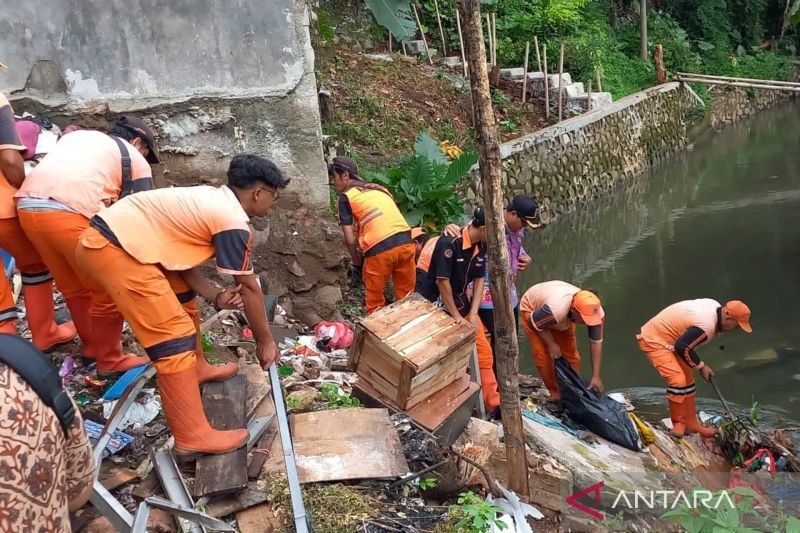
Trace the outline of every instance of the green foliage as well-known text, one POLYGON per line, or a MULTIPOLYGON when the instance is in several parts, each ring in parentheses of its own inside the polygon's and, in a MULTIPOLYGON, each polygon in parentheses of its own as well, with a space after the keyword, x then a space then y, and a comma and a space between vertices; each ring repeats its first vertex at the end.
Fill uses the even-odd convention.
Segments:
POLYGON ((428 477, 423 479, 419 479, 418 483, 418 487, 422 490, 428 490, 434 488, 438 485, 438 479, 435 477, 428 477))
POLYGON ((285 400, 289 409, 295 409, 299 407, 301 403, 300 397, 290 396, 285 400))
POLYGON ((363 0, 372 13, 378 23, 392 33, 397 40, 401 41, 407 41, 412 39, 416 32, 416 27, 409 2, 409 0, 363 0))
POLYGON ((744 487, 738 487, 726 490, 735 507, 729 506, 727 498, 719 499, 720 492, 715 493, 709 501, 715 504, 719 502, 717 508, 700 505, 696 508, 690 508, 684 503, 678 508, 666 512, 661 516, 671 522, 677 522, 689 533, 755 533, 759 531, 766 531, 787 532, 796 531, 800 522, 796 517, 787 516, 783 513, 771 513, 766 516, 753 507, 759 496, 754 490, 744 487))
POLYGON ((326 402, 328 409, 335 409, 357 407, 361 407, 361 402, 356 398, 352 397, 344 392, 336 383, 327 382, 322 384, 320 391, 321 397, 326 402))
POLYGON ((500 508, 487 502, 471 491, 459 494, 457 504, 450 507, 449 512, 451 519, 455 522, 454 526, 457 531, 467 533, 484 533, 494 526, 501 530, 507 528, 506 524, 498 519, 498 516, 501 512, 500 508))
POLYGON ((415 143, 413 155, 401 159, 395 166, 379 171, 365 173, 368 180, 385 186, 393 193, 395 201, 408 222, 412 226, 423 226, 436 230, 451 222, 459 222, 463 216, 464 210, 462 201, 453 193, 454 189, 477 161, 477 153, 473 151, 466 152, 453 161, 449 161, 442 152, 438 144, 427 132, 422 132, 415 143))
POLYGON ((205 353, 214 353, 216 350, 216 345, 214 342, 212 334, 208 332, 206 332, 201 335, 201 342, 203 349, 205 353))
POLYGON ((321 37, 324 42, 333 42, 335 35, 328 13, 323 9, 318 9, 316 13, 317 17, 317 29, 321 37))

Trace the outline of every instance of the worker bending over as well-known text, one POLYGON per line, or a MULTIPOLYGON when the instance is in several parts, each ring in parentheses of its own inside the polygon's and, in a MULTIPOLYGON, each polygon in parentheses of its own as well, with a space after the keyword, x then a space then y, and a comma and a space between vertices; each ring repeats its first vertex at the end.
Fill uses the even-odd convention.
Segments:
POLYGON ((749 322, 751 313, 747 305, 737 300, 727 302, 724 306, 712 299, 696 299, 678 302, 665 308, 643 326, 636 338, 642 351, 646 354, 655 368, 667 383, 667 396, 673 428, 672 433, 676 436, 682 436, 687 432, 698 432, 703 438, 715 435, 715 430, 704 426, 698 421, 696 409, 696 393, 693 370, 697 370, 707 382, 713 377, 713 370, 696 354, 696 348, 712 340, 720 333, 740 329, 750 334, 752 330, 749 322))
POLYGON ((554 364, 554 360, 563 356, 576 372, 580 372, 580 355, 577 347, 576 324, 586 324, 590 342, 590 351, 592 374, 588 387, 603 390, 601 371, 604 313, 599 297, 595 293, 562 281, 548 281, 531 286, 521 298, 520 305, 522 326, 530 343, 536 366, 553 400, 560 400, 554 364))
POLYGON ((265 216, 289 181, 272 162, 253 155, 239 155, 232 159, 228 173, 228 185, 217 188, 208 186, 180 187, 148 191, 128 196, 95 216, 76 247, 76 261, 92 286, 98 286, 108 292, 155 364, 165 417, 174 435, 176 453, 225 453, 241 447, 247 439, 246 429, 219 431, 209 425, 202 406, 199 385, 207 369, 196 364, 197 329, 195 323, 177 296, 187 286, 220 307, 231 308, 239 292, 256 342, 256 355, 264 368, 277 359, 278 350, 269 328, 262 294, 251 264, 252 237, 248 222, 251 217, 265 216), (221 290, 199 274, 197 267, 214 257, 218 271, 233 276, 237 288, 221 290))
POLYGON ((328 167, 329 178, 338 195, 337 205, 339 222, 343 230, 345 244, 351 256, 354 267, 361 270, 366 292, 366 314, 370 314, 386 305, 384 291, 390 279, 393 283, 395 299, 400 300, 414 290, 415 274, 415 247, 412 241, 410 228, 397 207, 390 192, 380 185, 361 181, 356 163, 350 157, 336 156, 328 167))
MULTIPOLYGON (((36 249, 26 236, 20 225, 14 203, 14 195, 25 179, 24 164, 22 154, 26 149, 17 136, 12 108, 4 95, 0 94, 0 246, 12 255, 21 274, 28 323, 33 342, 41 351, 49 351, 61 344, 71 341, 76 335, 75 325, 71 322, 58 325, 54 320, 53 279, 36 249)), ((0 283, 0 332, 16 334, 17 311, 10 286, 5 278, 0 283)))
POLYGON ((485 271, 486 238, 485 217, 483 208, 475 208, 472 221, 462 229, 458 237, 443 236, 431 238, 423 249, 417 267, 424 270, 420 275, 417 285, 417 291, 430 301, 439 303, 457 322, 469 322, 476 330, 476 347, 484 402, 488 412, 496 412, 500 403, 496 379, 493 369, 493 355, 484 326, 478 314, 480 298, 470 299, 466 292, 467 285, 473 281, 477 295, 481 294, 485 271), (427 244, 434 240, 430 257, 426 259, 427 244))
POLYGON ((84 346, 84 357, 96 360, 98 376, 111 380, 126 370, 149 362, 143 356, 123 355, 121 340, 123 320, 112 299, 102 290, 90 291, 82 281, 75 259, 75 248, 79 237, 89 226, 91 217, 121 198, 133 193, 152 189, 153 182, 150 164, 158 162, 152 130, 138 116, 124 116, 119 118, 108 133, 90 130, 79 130, 64 136, 55 147, 28 176, 16 194, 19 222, 54 277, 56 285, 63 295, 84 346))

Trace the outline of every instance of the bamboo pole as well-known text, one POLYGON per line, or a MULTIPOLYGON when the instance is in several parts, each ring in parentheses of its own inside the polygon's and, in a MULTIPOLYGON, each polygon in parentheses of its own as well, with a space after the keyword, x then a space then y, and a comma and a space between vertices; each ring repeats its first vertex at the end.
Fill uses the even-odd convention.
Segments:
POLYGON ((716 80, 744 82, 767 83, 771 85, 783 85, 787 86, 800 87, 800 82, 794 82, 774 80, 769 80, 749 78, 731 77, 712 75, 708 75, 692 73, 687 73, 679 72, 676 76, 683 77, 689 77, 716 80))
POLYGON ((588 82, 587 112, 591 110, 592 102, 592 81, 590 78, 588 82))
POLYGON ((493 44, 492 41, 491 20, 491 16, 487 12, 486 17, 487 32, 488 46, 488 64, 493 66, 492 57, 493 44))
POLYGON ((648 29, 647 6, 647 0, 640 0, 640 59, 643 61, 648 61, 648 55, 647 44, 648 38, 648 29))
POLYGON ((406 50, 406 45, 405 41, 401 41, 402 48, 404 56, 408 56, 407 49, 406 50))
POLYGON ((434 0, 434 2, 436 13, 438 25, 439 27, 442 44, 442 57, 445 57, 447 54, 446 44, 445 40, 445 36, 443 30, 441 18, 438 4, 438 0, 434 0))
POLYGON ((388 40, 389 52, 391 54, 393 50, 392 49, 392 34, 390 30, 389 32, 389 36, 388 40))
POLYGON ((595 68, 595 74, 597 85, 598 92, 603 92, 601 78, 600 70, 599 68, 595 68))
POLYGON ((528 66, 529 56, 530 42, 527 40, 526 44, 524 64, 524 71, 522 93, 522 104, 524 105, 526 101, 526 95, 528 72, 528 66))
POLYGON ((547 54, 547 45, 543 43, 543 61, 544 71, 543 69, 544 77, 545 103, 545 115, 547 120, 551 119, 550 118, 549 91, 549 81, 547 71, 548 71, 547 54))
POLYGON ((538 72, 542 72, 542 63, 540 54, 540 50, 539 46, 538 37, 534 35, 534 41, 537 60, 538 70, 538 72))
POLYGON ((427 57, 430 65, 433 65, 433 61, 430 52, 426 37, 417 12, 416 3, 412 1, 411 4, 416 21, 424 44, 427 57))
POLYGON ((558 97, 558 117, 559 123, 562 119, 563 115, 563 71, 564 53, 565 49, 563 41, 560 45, 559 72, 558 97))
POLYGON ((493 48, 492 55, 492 63, 495 68, 497 65, 497 44, 496 21, 496 11, 491 14, 492 18, 492 44, 493 48))
POLYGON ((739 82, 707 79, 679 76, 677 80, 684 82, 700 83, 710 85, 714 85, 736 87, 778 90, 790 92, 800 92, 800 87, 771 85, 769 84, 760 84, 745 82, 739 82))
POLYGON ((463 72, 465 79, 468 79, 468 71, 464 48, 464 43, 461 25, 460 13, 457 7, 456 11, 457 19, 457 26, 459 38, 461 55, 462 62, 463 72))
POLYGON ((512 287, 505 233, 503 191, 501 180, 501 161, 498 134, 491 102, 486 59, 481 37, 480 0, 457 0, 463 18, 466 54, 470 64, 470 82, 479 160, 479 168, 487 226, 488 256, 491 292, 494 299, 497 375, 499 388, 507 465, 506 478, 509 488, 525 500, 529 495, 527 459, 519 398, 519 383, 518 379, 519 349, 510 296, 512 287))

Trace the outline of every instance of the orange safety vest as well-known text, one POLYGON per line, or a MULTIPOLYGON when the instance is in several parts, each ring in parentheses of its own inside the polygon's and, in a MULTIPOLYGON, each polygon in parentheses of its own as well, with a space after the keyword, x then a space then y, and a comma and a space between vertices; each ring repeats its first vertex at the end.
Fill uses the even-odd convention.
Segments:
POLYGON ((377 184, 361 184, 352 186, 343 193, 348 199, 355 221, 358 226, 358 242, 361 250, 364 254, 371 248, 388 238, 402 232, 410 231, 410 227, 397 207, 389 191, 377 184))
POLYGON ((416 264, 416 268, 427 273, 431 264, 433 252, 440 236, 436 236, 428 239, 423 246, 416 264))

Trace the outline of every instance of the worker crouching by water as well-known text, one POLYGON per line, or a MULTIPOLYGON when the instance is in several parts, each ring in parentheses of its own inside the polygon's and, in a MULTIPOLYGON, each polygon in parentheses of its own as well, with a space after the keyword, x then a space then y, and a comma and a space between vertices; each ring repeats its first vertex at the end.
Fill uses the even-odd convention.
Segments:
POLYGON ((201 401, 199 383, 208 379, 209 368, 196 364, 198 333, 195 323, 179 297, 188 287, 221 308, 237 308, 241 299, 256 342, 256 355, 264 368, 277 359, 278 350, 269 328, 262 294, 251 264, 252 235, 248 225, 250 217, 265 216, 288 182, 272 162, 253 155, 239 155, 232 159, 228 173, 228 185, 217 188, 208 186, 178 187, 142 192, 126 197, 92 218, 91 225, 78 240, 76 259, 90 285, 96 284, 110 295, 155 364, 165 417, 174 436, 176 453, 225 453, 241 447, 247 440, 246 429, 219 431, 209 426, 201 401), (199 273, 198 266, 215 257, 218 272, 234 276, 237 288, 221 290, 199 273))
POLYGON ((563 356, 576 372, 580 372, 580 355, 577 347, 576 324, 586 324, 590 342, 590 351, 592 376, 587 388, 604 389, 600 374, 602 356, 604 313, 599 297, 593 292, 562 281, 549 281, 534 285, 525 292, 520 301, 521 321, 532 350, 536 366, 553 400, 560 400, 555 371, 554 360, 563 356))
POLYGON ((678 302, 664 309, 644 325, 636 338, 642 351, 646 354, 655 368, 667 383, 667 395, 673 427, 672 434, 681 437, 687 432, 697 432, 704 437, 712 437, 716 430, 704 426, 698 421, 696 409, 696 393, 693 371, 697 370, 706 381, 710 381, 714 374, 710 366, 700 359, 695 350, 721 333, 740 329, 750 334, 752 330, 749 322, 751 313, 747 305, 737 300, 727 302, 724 306, 712 299, 698 299, 678 302))
POLYGON ((380 185, 361 181, 356 163, 350 158, 337 155, 328 167, 330 183, 338 193, 337 205, 339 222, 342 227, 345 244, 351 256, 354 268, 361 270, 366 292, 366 315, 370 314, 386 305, 384 291, 390 279, 393 283, 395 299, 400 300, 414 290, 415 276, 415 248, 411 236, 411 229, 396 205, 390 192, 380 185))
POLYGON ((480 298, 470 299, 466 292, 467 286, 470 282, 474 282, 475 294, 482 294, 486 264, 486 238, 485 217, 483 208, 476 208, 471 223, 463 228, 459 236, 454 238, 446 235, 430 238, 422 248, 417 265, 419 276, 417 283, 417 291, 430 301, 436 302, 458 321, 468 321, 476 330, 476 345, 483 398, 488 412, 497 412, 500 402, 496 379, 493 369, 493 355, 484 326, 478 314, 480 298))

